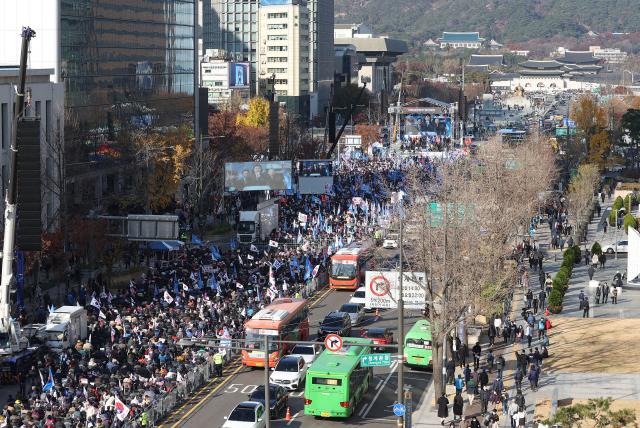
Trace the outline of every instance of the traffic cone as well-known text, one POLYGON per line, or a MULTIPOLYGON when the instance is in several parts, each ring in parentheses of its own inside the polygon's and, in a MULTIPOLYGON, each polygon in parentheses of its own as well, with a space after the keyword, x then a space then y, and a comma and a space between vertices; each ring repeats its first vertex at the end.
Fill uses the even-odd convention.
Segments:
POLYGON ((291 419, 290 409, 291 408, 287 407, 287 411, 285 419, 286 420, 290 421, 292 418, 291 419))
POLYGON ((379 312, 377 307, 376 310, 375 317, 379 317, 379 312))
POLYGON ((548 318, 550 316, 549 312, 548 307, 545 307, 545 314, 548 318))
POLYGON ((361 325, 360 331, 360 335, 362 338, 364 334, 363 332, 363 328, 361 325))

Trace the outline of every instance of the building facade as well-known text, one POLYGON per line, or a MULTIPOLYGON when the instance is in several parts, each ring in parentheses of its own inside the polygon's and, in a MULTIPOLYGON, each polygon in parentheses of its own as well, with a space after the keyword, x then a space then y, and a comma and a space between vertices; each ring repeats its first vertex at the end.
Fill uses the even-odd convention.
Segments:
POLYGON ((599 46, 590 46, 589 48, 591 52, 593 52, 594 57, 605 60, 609 63, 621 63, 625 61, 627 56, 627 52, 620 51, 620 49, 606 48, 602 48, 599 46))
POLYGON ((479 32, 443 32, 443 37, 437 39, 441 49, 448 47, 455 48, 459 48, 480 49, 485 39, 479 37, 479 32))
POLYGON ((307 4, 310 17, 310 32, 309 36, 310 42, 310 92, 312 93, 311 116, 322 115, 328 111, 331 87, 334 76, 334 0, 309 0, 307 4))
MULTIPOLYGON (((30 106, 26 106, 26 116, 39 116, 41 121, 41 131, 40 135, 41 149, 41 165, 45 178, 54 181, 59 181, 58 162, 63 161, 63 154, 59 149, 61 132, 64 128, 64 100, 63 85, 52 81, 54 73, 54 69, 27 69, 28 83, 27 88, 31 93, 30 106)), ((0 67, 0 159, 2 182, 2 196, 8 186, 11 138, 14 132, 14 126, 16 94, 13 87, 18 84, 19 70, 17 66, 0 67)), ((51 190, 52 185, 42 185, 42 223, 44 228, 51 231, 58 225, 54 223, 60 202, 58 197, 59 193, 51 190)), ((0 202, 4 210, 4 196, 0 202)))

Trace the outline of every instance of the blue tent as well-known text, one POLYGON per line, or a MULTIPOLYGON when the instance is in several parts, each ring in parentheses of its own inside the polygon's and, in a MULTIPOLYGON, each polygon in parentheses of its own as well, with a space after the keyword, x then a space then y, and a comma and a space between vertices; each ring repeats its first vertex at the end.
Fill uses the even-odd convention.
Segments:
MULTIPOLYGON (((185 242, 179 241, 153 241, 150 245, 151 249, 155 251, 173 251, 181 249, 185 242)), ((143 249, 147 248, 147 245, 140 248, 143 249)))

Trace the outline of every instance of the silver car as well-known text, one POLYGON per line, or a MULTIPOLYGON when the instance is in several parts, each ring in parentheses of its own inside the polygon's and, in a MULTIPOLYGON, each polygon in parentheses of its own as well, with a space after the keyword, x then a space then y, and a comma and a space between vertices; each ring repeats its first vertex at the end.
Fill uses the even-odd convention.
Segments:
POLYGON ((347 303, 343 304, 339 311, 339 312, 343 312, 348 313, 351 319, 352 325, 359 325, 364 322, 365 314, 364 304, 347 303))

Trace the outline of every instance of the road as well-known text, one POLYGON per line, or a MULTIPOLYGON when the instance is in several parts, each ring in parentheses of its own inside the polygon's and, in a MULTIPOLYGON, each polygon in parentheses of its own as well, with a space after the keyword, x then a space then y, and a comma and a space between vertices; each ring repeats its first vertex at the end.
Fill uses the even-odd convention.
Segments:
MULTIPOLYGON (((264 383, 264 371, 241 366, 238 359, 234 364, 227 368, 221 380, 215 380, 184 404, 173 416, 158 424, 158 428, 197 428, 204 427, 219 428, 225 423, 224 418, 259 385, 264 383)), ((355 414, 349 419, 316 418, 304 415, 303 403, 304 391, 291 392, 289 399, 290 411, 293 421, 284 420, 286 411, 281 412, 277 420, 272 421, 272 426, 297 428, 303 425, 317 427, 332 427, 338 424, 366 424, 370 426, 387 427, 396 420, 392 409, 397 397, 397 373, 389 370, 396 367, 394 362, 391 367, 374 368, 374 378, 372 386, 356 409, 355 414)), ((315 340, 318 324, 329 312, 339 309, 341 305, 350 299, 351 291, 332 290, 327 287, 318 292, 311 300, 310 309, 311 340, 315 340)), ((413 394, 413 407, 415 411, 432 378, 431 372, 405 370, 405 384, 413 394)), ((380 313, 377 319, 375 313, 367 314, 363 327, 365 331, 371 327, 389 327, 394 333, 394 338, 397 343, 397 314, 395 309, 380 313)), ((405 333, 420 318, 420 314, 405 313, 405 333)), ((395 252, 390 250, 379 250, 380 255, 392 258, 395 252)), ((360 327, 354 327, 352 336, 359 337, 360 327)))

